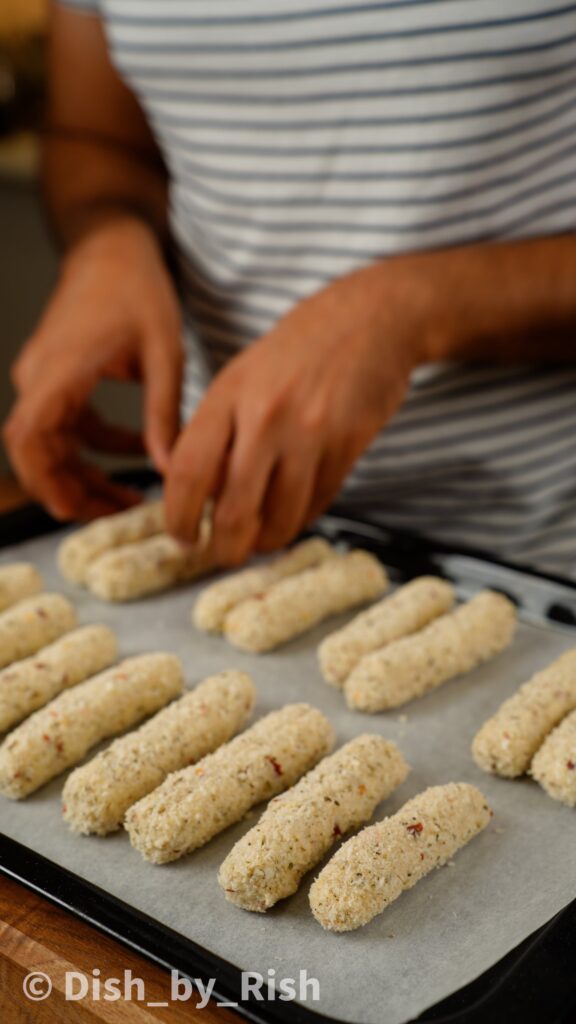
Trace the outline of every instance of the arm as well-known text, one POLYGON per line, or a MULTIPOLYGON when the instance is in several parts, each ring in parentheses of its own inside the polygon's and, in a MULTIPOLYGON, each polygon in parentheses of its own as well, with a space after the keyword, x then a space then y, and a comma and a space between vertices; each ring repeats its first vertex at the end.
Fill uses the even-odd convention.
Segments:
POLYGON ((146 448, 162 470, 177 433, 182 354, 179 306, 161 249, 167 233, 167 179, 163 164, 142 111, 111 65, 100 20, 53 4, 50 9, 49 98, 43 160, 43 188, 54 228, 66 253, 58 285, 33 336, 25 345, 12 371, 17 399, 3 432, 10 459, 28 491, 60 518, 87 518, 113 511, 135 500, 135 495, 111 483, 98 468, 83 458, 82 448, 119 453, 143 449, 141 440, 102 422, 90 406, 90 396, 101 378, 141 379, 144 390, 144 429, 146 448))
POLYGON ((83 14, 52 3, 50 7, 48 58, 48 97, 41 171, 43 193, 52 224, 65 250, 105 222, 134 218, 148 226, 152 235, 163 241, 166 235, 167 177, 161 155, 136 98, 119 77, 111 62, 101 22, 97 17, 83 14))
POLYGON ((516 362, 576 362, 576 237, 567 235, 520 242, 484 244, 411 255, 377 263, 337 281, 296 307, 267 335, 235 359, 219 374, 192 420, 180 436, 170 463, 167 482, 168 527, 185 540, 195 537, 205 497, 215 494, 215 549, 221 562, 240 563, 253 548, 266 550, 284 545, 331 503, 354 462, 403 403, 413 368, 437 360, 516 362))
MULTIPOLYGON (((481 244, 411 257, 406 260, 408 274, 415 279, 422 277, 429 282, 432 323, 425 332, 420 361, 454 360, 528 363, 533 362, 576 363, 576 235, 568 234, 507 243, 481 244)), ((398 268, 401 275, 404 271, 401 260, 398 268)))

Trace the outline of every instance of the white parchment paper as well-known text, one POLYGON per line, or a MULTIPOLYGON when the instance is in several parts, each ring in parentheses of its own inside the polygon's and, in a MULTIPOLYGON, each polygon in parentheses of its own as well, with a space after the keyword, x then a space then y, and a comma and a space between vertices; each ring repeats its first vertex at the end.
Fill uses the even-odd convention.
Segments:
POLYGON ((54 536, 2 551, 2 562, 25 557, 36 562, 50 587, 68 594, 78 606, 82 623, 106 622, 118 632, 123 656, 156 649, 176 652, 184 661, 188 686, 223 668, 236 667, 251 672, 258 688, 257 716, 291 701, 306 700, 319 706, 333 721, 341 743, 366 730, 380 733, 398 743, 413 768, 407 781, 377 812, 376 818, 395 812, 404 801, 429 785, 452 781, 470 781, 482 789, 496 813, 486 831, 456 856, 453 866, 434 872, 362 930, 340 936, 324 933, 311 916, 307 899, 310 878, 296 895, 263 916, 242 912, 225 901, 216 881, 217 868, 235 841, 255 822, 255 814, 189 857, 172 865, 152 866, 142 861, 122 832, 103 839, 73 837, 61 821, 59 801, 63 777, 20 804, 0 799, 0 830, 111 893, 244 970, 265 973, 272 968, 278 978, 297 977, 301 969, 320 981, 320 1002, 307 1002, 307 1008, 354 1024, 403 1024, 478 976, 571 901, 576 894, 576 814, 552 801, 532 780, 503 781, 483 774, 470 759, 470 743, 478 727, 520 683, 575 642, 569 636, 521 625, 513 647, 494 662, 395 712, 373 716, 348 712, 341 693, 323 683, 314 655, 319 639, 344 620, 335 620, 273 654, 257 657, 236 652, 222 639, 200 635, 190 625, 190 609, 198 586, 124 606, 105 605, 60 580, 53 557, 60 536, 54 536))

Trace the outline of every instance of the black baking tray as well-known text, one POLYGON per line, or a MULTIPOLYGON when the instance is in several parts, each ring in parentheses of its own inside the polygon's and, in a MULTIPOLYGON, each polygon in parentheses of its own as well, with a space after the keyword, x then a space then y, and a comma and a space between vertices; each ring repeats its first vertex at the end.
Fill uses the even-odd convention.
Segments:
MULTIPOLYGON (((240 1000, 241 970, 89 882, 0 833, 0 872, 38 893, 165 968, 179 971, 184 976, 215 980, 214 997, 217 1002, 236 1005, 238 1014, 259 1024, 335 1024, 336 1020, 315 1012, 296 1002, 240 1000)), ((418 1016, 418 1024, 531 1024, 576 1024, 576 900, 474 981, 418 1016)), ((403 580, 425 573, 445 574, 446 558, 463 555, 510 569, 520 570, 518 590, 510 595, 521 605, 523 585, 549 583, 552 597, 541 612, 567 629, 576 628, 576 583, 497 560, 484 552, 452 548, 427 541, 414 535, 363 520, 355 523, 336 514, 319 527, 333 539, 352 542, 370 549, 403 580)), ((30 505, 0 516, 0 547, 6 547, 56 530, 61 526, 37 506, 30 505)), ((152 473, 134 470, 128 477, 130 483, 144 487, 155 481, 152 473)), ((381 1024, 386 1024, 384 1007, 381 1024)))

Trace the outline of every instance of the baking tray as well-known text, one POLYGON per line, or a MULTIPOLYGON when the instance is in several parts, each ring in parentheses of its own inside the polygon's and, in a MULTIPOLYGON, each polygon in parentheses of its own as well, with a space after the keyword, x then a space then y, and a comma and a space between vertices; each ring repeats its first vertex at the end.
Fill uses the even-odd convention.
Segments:
MULTIPOLYGON (((167 890, 185 891, 187 880, 192 880, 197 857, 212 875, 234 840, 255 820, 235 826, 193 857, 167 869, 144 865, 118 835, 105 840, 73 839, 74 846, 82 855, 68 856, 71 839, 54 813, 62 780, 57 780, 23 805, 0 804, 0 870, 164 966, 191 978, 216 979, 214 994, 219 1003, 238 1004, 237 1011, 253 1021, 289 1024, 342 1020, 365 1024, 400 1019, 387 1011, 395 975, 389 964, 385 920, 394 914, 394 928, 407 917, 401 904, 431 885, 424 882, 378 919, 378 930, 359 942, 353 936, 333 937, 317 931, 314 942, 349 971, 349 1001, 322 1013, 323 1005, 295 1002, 240 1000, 240 969, 259 969, 250 959, 250 931, 261 944, 261 916, 245 914, 223 902, 209 904, 236 936, 239 953, 225 956, 180 928, 171 927, 167 914, 144 912, 131 891, 115 891, 108 873, 103 880, 90 864, 108 861, 111 872, 128 857, 134 878, 162 877, 167 890), (357 987, 358 957, 364 959, 368 946, 381 945, 380 971, 373 971, 368 1010, 357 987), (29 828, 31 815, 37 816, 39 842, 30 841, 29 828), (22 830, 21 815, 29 824, 22 830)), ((492 919, 496 947, 489 969, 470 973, 465 986, 436 1002, 431 998, 403 1020, 467 1022, 530 1020, 572 1024, 576 1017, 576 903, 566 899, 566 884, 552 899, 553 909, 502 950, 498 944, 499 918, 492 919)), ((527 651, 536 668, 576 641, 576 585, 506 565, 483 556, 438 547, 378 525, 331 515, 319 523, 320 532, 341 543, 366 546, 380 556, 397 582, 430 571, 453 578, 462 597, 488 584, 508 593, 519 605, 526 635, 536 641, 527 651)), ((190 644, 207 644, 211 670, 233 664, 252 670, 258 686, 268 673, 286 672, 292 660, 305 667, 314 686, 305 692, 296 681, 291 699, 307 699, 326 710, 333 720, 347 714, 350 728, 338 729, 340 742, 366 729, 389 735, 406 751, 407 736, 416 737, 422 722, 410 723, 418 706, 410 705, 391 716, 357 716, 341 710, 342 697, 312 676, 313 646, 335 623, 285 648, 284 653, 257 659, 237 655, 220 638, 198 639, 180 614, 180 627, 186 634, 189 681, 200 677, 190 666, 190 644)), ((130 621, 152 615, 157 628, 146 649, 171 645, 161 643, 168 608, 189 609, 193 589, 116 609, 88 599, 82 592, 62 584, 53 567, 53 550, 59 538, 49 536, 58 526, 37 509, 32 507, 0 518, 0 545, 40 562, 49 584, 71 594, 79 606, 82 622, 104 620, 117 625, 124 653, 131 654, 130 621), (43 538, 23 548, 19 545, 40 533, 43 538)), ((499 787, 530 801, 558 832, 568 853, 565 877, 575 881, 574 813, 553 803, 530 782, 508 783, 479 774, 467 754, 467 743, 460 746, 461 771, 456 775, 481 785, 500 817, 499 787)), ((292 951, 291 965, 308 966, 305 935, 299 936, 299 919, 305 912, 307 883, 299 895, 265 917, 275 929, 288 923, 288 937, 270 947, 270 964, 286 963, 286 940, 292 951)), ((425 698, 427 720, 448 719, 458 705, 458 689, 470 693, 483 686, 479 675, 492 676, 489 709, 499 702, 494 697, 494 676, 511 671, 512 661, 505 655, 496 663, 425 698)), ((446 780, 417 766, 412 778, 378 815, 389 813, 426 784, 446 780)), ((515 667, 505 692, 513 691, 526 673, 525 665, 515 667)), ((449 868, 433 875, 432 887, 444 878, 441 890, 451 882, 449 868)), ((473 843, 465 866, 457 863, 453 879, 474 865, 473 843)), ((408 919, 404 942, 417 921, 417 912, 408 919)), ((269 689, 265 710, 280 703, 269 689)), ((417 956, 407 972, 426 968, 417 956)), ((442 893, 437 891, 430 906, 439 909, 442 893)), ((442 938, 438 936, 434 959, 442 952, 442 938)), ((475 921, 471 917, 467 933, 474 935, 475 921)), ((303 932, 312 922, 302 919, 303 932)))

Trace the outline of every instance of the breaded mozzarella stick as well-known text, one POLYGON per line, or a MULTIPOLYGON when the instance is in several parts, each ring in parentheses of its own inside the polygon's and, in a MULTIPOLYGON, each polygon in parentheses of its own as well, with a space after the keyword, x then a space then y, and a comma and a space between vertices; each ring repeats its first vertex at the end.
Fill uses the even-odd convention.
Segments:
POLYGON ((0 614, 0 668, 34 654, 42 648, 67 632, 75 626, 77 621, 76 611, 70 602, 60 594, 46 593, 24 599, 0 614))
POLYGON ((327 636, 320 645, 318 653, 321 670, 327 682, 342 686, 350 673, 365 654, 378 649, 404 636, 415 633, 433 620, 451 609, 455 599, 454 589, 450 583, 440 578, 425 576, 413 580, 400 588, 393 594, 358 615, 343 628, 327 636))
POLYGON ((348 704, 351 708, 369 712, 375 712, 399 706, 426 693, 453 678, 469 671, 500 653, 511 641, 516 621, 516 610, 512 602, 500 594, 485 590, 455 611, 435 620, 420 632, 393 642, 384 648, 364 656, 345 682, 344 688, 348 704))
POLYGON ((164 705, 182 692, 183 681, 180 660, 171 654, 155 653, 127 659, 114 667, 62 693, 11 732, 0 748, 0 793, 14 799, 25 797, 68 768, 78 763, 94 745, 129 728, 164 705))
POLYGON ((161 784, 169 773, 193 764, 228 740, 244 726, 255 701, 255 688, 250 676, 236 671, 228 671, 207 679, 190 692, 161 711, 136 731, 118 739, 89 762, 73 771, 66 781, 63 791, 63 816, 73 831, 85 834, 106 834, 119 828, 129 807, 161 784))
POLYGON ((111 602, 128 601, 170 588, 182 582, 191 580, 213 568, 212 554, 203 546, 186 549, 174 539, 166 534, 159 534, 145 540, 120 546, 98 557, 87 568, 85 582, 92 593, 104 600, 111 602))
POLYGON ((368 552, 356 550, 344 555, 336 554, 318 566, 274 584, 260 597, 247 600, 236 606, 226 617, 224 631, 228 640, 240 649, 252 652, 265 652, 298 636, 326 618, 374 599, 385 590, 387 583, 386 573, 378 560, 368 552))
POLYGON ((51 700, 58 694, 111 665, 117 657, 117 643, 113 632, 105 625, 92 625, 73 630, 39 651, 36 655, 11 665, 0 672, 0 733, 8 730, 51 700))
POLYGON ((303 876, 317 864, 341 835, 369 820, 376 806, 404 781, 410 769, 398 748, 381 736, 365 734, 355 738, 318 765, 288 791, 272 800, 256 825, 236 843, 221 866, 218 879, 227 899, 243 909, 262 912, 296 891, 303 876))
POLYGON ((573 711, 552 731, 534 757, 530 771, 532 775, 552 798, 565 804, 570 807, 576 807, 576 711, 573 711))
POLYGON ((198 629, 208 632, 221 632, 227 615, 237 604, 262 593, 279 580, 292 576, 324 561, 335 553, 332 547, 324 540, 318 537, 313 537, 298 544, 284 554, 264 565, 238 572, 214 583, 208 587, 199 595, 192 612, 192 621, 198 629))
POLYGON ((570 712, 576 709, 576 648, 568 651, 535 675, 510 698, 504 702, 494 716, 485 723, 474 738, 472 746, 473 757, 481 769, 505 777, 516 777, 526 772, 534 755, 552 729, 570 712))
POLYGON ((171 774, 164 783, 128 810, 125 823, 132 844, 146 860, 159 864, 174 860, 203 845, 230 825, 240 820, 252 806, 268 799, 292 785, 330 750, 334 743, 334 731, 322 712, 306 704, 294 704, 267 715, 245 732, 203 759, 196 765, 171 774))
POLYGON ((144 503, 117 514, 102 517, 75 531, 61 543, 58 552, 58 562, 60 570, 66 579, 76 583, 84 583, 89 564, 105 552, 121 545, 141 540, 163 531, 165 527, 163 503, 159 501, 144 503))
POLYGON ((23 563, 13 563, 0 566, 0 612, 22 599, 41 592, 43 588, 43 579, 33 564, 21 562, 23 563))
POLYGON ((435 868, 445 865, 461 847, 465 845, 489 823, 491 812, 482 793, 473 786, 463 783, 451 783, 446 785, 431 787, 409 801, 394 815, 364 829, 345 843, 333 856, 312 885, 309 896, 312 912, 317 921, 326 929, 339 932, 350 931, 368 923, 404 892, 435 868))

